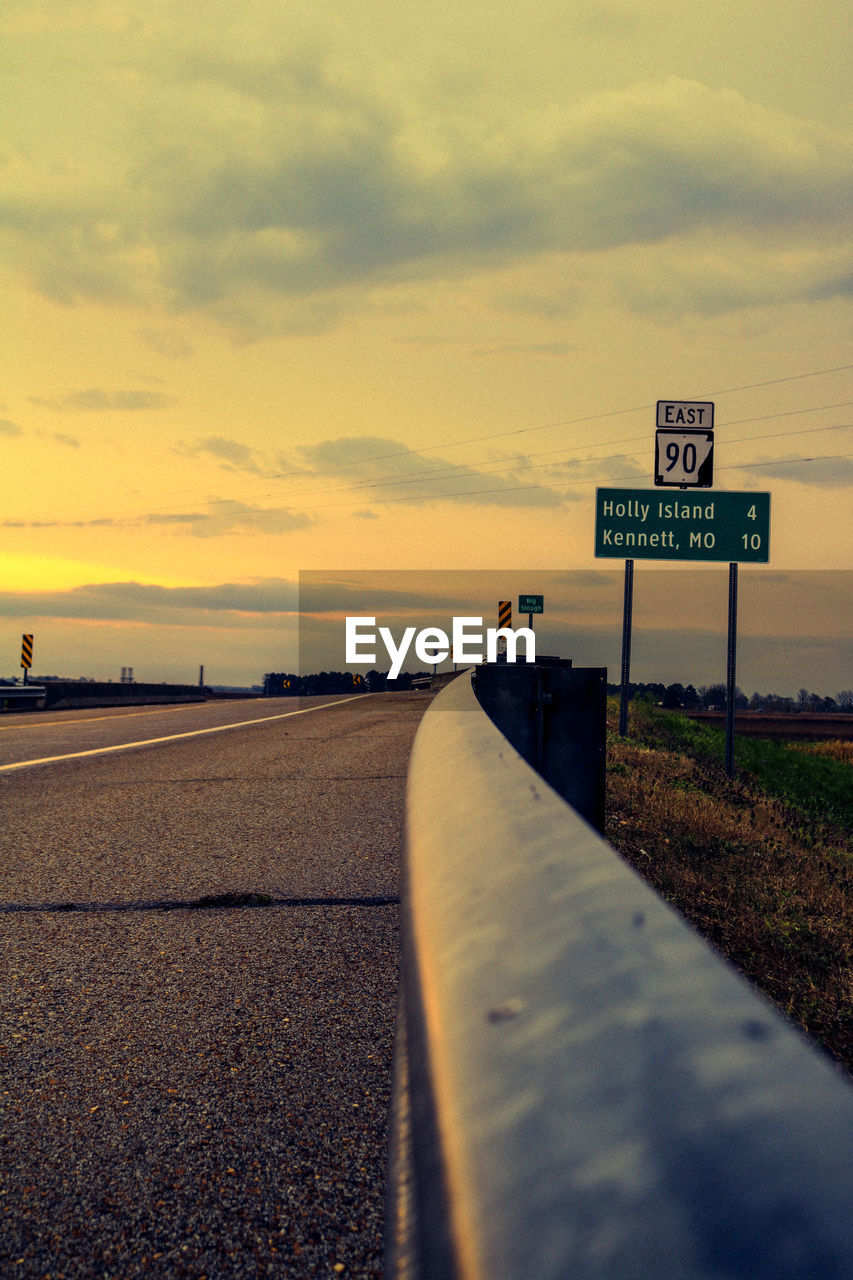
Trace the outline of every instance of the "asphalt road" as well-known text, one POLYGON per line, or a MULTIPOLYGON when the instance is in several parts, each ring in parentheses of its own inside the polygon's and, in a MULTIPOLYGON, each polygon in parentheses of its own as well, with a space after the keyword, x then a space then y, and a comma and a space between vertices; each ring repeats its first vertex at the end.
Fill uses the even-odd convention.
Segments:
POLYGON ((387 1117, 396 997, 398 864, 405 775, 411 742, 430 696, 403 694, 337 699, 295 699, 3 716, 0 720, 0 807, 0 1274, 21 1277, 208 1277, 380 1276, 387 1117))

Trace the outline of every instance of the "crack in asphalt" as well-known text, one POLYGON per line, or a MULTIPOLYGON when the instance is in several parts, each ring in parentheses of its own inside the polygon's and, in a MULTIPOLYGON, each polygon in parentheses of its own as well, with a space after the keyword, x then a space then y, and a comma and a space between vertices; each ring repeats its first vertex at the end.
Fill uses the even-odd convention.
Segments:
POLYGON ((106 903, 81 903, 69 902, 47 903, 0 903, 0 914, 35 912, 58 913, 87 913, 141 911, 252 909, 276 907, 376 907, 397 906, 401 903, 398 895, 353 896, 330 896, 274 897, 268 894, 248 892, 207 895, 191 900, 154 900, 106 903))
MULTIPOLYGON (((179 786, 187 784, 234 782, 253 781, 249 775, 209 775, 209 776, 178 778, 153 778, 90 782, 87 780, 85 785, 91 789, 128 788, 138 788, 144 786, 179 786)), ((404 773, 382 775, 335 775, 313 776, 295 774, 287 775, 264 774, 264 782, 303 782, 307 783, 344 781, 351 782, 364 782, 386 780, 405 780, 408 775, 404 773)))

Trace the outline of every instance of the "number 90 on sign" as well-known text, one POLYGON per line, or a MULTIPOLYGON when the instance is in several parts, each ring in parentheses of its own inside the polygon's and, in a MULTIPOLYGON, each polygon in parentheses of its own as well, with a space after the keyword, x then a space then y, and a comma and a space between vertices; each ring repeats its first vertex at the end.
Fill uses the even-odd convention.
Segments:
POLYGON ((713 485, 713 431, 684 431, 659 429, 656 433, 655 484, 661 486, 708 488, 713 485))

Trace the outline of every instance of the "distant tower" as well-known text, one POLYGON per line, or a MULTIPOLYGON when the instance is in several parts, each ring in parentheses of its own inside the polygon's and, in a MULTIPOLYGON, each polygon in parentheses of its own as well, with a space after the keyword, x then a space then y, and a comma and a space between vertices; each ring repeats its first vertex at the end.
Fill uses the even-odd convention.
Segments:
POLYGON ((204 687, 204 666, 200 664, 199 675, 199 687, 204 687))

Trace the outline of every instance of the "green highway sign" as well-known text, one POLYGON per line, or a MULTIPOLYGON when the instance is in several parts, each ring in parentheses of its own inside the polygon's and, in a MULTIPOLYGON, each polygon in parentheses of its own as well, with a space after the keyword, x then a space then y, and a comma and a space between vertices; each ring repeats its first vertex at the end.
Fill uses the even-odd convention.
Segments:
POLYGON ((769 559, 770 531, 770 494, 761 492, 729 492, 707 491, 702 494, 687 492, 664 494, 659 490, 617 489, 608 488, 596 490, 595 556, 625 559, 691 560, 766 563, 769 559))
POLYGON ((518 610, 519 614, 542 614, 544 611, 544 595, 519 595, 518 610))

